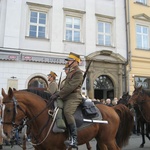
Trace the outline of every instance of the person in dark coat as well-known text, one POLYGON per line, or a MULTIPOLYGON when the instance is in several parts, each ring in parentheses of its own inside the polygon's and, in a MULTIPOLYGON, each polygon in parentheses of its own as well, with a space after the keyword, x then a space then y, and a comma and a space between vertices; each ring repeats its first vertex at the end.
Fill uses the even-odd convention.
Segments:
POLYGON ((73 148, 77 148, 77 129, 75 120, 73 115, 75 112, 77 108, 81 103, 82 101, 81 88, 83 79, 83 75, 81 70, 79 68, 79 63, 81 60, 79 55, 74 53, 70 52, 69 57, 66 59, 65 59, 67 62, 69 67, 69 71, 67 74, 67 76, 64 84, 61 90, 57 93, 51 96, 52 99, 57 99, 57 97, 59 97, 63 100, 64 104, 64 105, 63 109, 64 113, 68 126, 70 130, 71 139, 65 141, 65 144, 70 146, 73 148))

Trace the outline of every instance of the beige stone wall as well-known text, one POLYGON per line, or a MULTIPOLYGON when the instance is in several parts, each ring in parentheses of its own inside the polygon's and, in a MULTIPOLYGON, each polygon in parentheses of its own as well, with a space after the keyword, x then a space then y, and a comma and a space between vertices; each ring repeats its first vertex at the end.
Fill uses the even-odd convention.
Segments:
POLYGON ((128 71, 128 76, 129 82, 128 89, 131 95, 134 89, 134 80, 133 76, 137 76, 150 77, 150 50, 138 49, 137 50, 136 37, 136 24, 144 25, 150 28, 150 18, 149 20, 150 15, 150 11, 149 7, 150 3, 147 4, 147 6, 140 4, 135 2, 135 0, 127 0, 127 19, 128 17, 127 24, 128 31, 129 47, 128 45, 129 56, 131 53, 131 57, 129 57, 129 64, 127 69, 128 71))

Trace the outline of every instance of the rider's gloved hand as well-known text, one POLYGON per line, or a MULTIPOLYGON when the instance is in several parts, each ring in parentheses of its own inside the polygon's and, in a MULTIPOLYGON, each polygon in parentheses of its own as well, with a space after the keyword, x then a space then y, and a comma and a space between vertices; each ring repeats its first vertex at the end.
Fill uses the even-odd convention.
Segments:
POLYGON ((59 96, 59 92, 57 92, 53 94, 50 98, 52 100, 56 100, 59 96))

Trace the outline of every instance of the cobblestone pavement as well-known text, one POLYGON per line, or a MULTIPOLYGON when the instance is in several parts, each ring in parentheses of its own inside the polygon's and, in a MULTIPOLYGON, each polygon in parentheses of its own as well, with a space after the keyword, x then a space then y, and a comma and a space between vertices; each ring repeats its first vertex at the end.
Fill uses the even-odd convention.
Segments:
MULTIPOLYGON (((139 147, 142 141, 141 136, 133 135, 132 135, 127 146, 122 149, 123 150, 143 150, 140 148, 139 147)), ((18 146, 16 146, 16 145, 11 148, 10 146, 5 146, 4 144, 3 149, 6 150, 22 150, 22 148, 18 146)), ((144 150, 150 150, 150 142, 147 138, 146 141, 146 143, 143 149, 144 150)), ((96 143, 94 139, 90 142, 90 143, 92 147, 92 150, 96 150, 95 145, 96 143)), ((79 150, 87 150, 86 146, 84 145, 80 146, 79 145, 79 150)), ((28 142, 27 146, 27 150, 33 150, 32 144, 31 146, 28 142)))

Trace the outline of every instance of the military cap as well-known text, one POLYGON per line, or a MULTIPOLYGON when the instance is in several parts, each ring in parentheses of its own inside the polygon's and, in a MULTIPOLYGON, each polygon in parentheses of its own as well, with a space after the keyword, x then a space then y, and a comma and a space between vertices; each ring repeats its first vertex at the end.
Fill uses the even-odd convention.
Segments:
POLYGON ((57 76, 58 75, 54 72, 52 71, 46 76, 51 76, 56 78, 57 76))
POLYGON ((81 61, 80 57, 81 56, 72 52, 71 51, 68 57, 69 58, 64 59, 67 61, 72 60, 77 60, 75 61, 79 62, 81 61))

